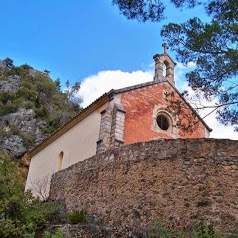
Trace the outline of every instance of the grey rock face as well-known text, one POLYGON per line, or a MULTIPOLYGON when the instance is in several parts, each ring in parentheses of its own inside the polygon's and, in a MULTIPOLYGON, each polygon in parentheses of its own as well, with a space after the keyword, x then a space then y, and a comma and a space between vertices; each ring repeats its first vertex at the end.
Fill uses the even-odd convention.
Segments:
POLYGON ((12 156, 16 157, 21 156, 25 151, 26 153, 26 147, 24 145, 23 141, 21 137, 17 135, 11 135, 11 136, 7 138, 5 137, 0 145, 0 149, 8 153, 12 156))
POLYGON ((32 69, 29 69, 29 75, 33 77, 35 77, 36 73, 36 70, 32 69))
POLYGON ((19 89, 20 85, 20 76, 16 75, 13 75, 9 76, 7 80, 0 80, 0 92, 8 92, 6 91, 13 93, 17 93, 15 92, 19 89))
POLYGON ((19 108, 17 112, 8 114, 8 115, 0 117, 0 126, 5 132, 9 136, 0 137, 0 149, 7 152, 13 156, 17 157, 21 155, 27 151, 31 146, 27 145, 23 138, 25 138, 25 140, 30 139, 34 140, 34 144, 37 144, 43 140, 47 135, 43 134, 41 130, 42 129, 47 127, 47 123, 43 121, 35 119, 35 112, 31 109, 19 108), (13 127, 15 130, 11 131, 13 127))
POLYGON ((3 117, 6 124, 10 126, 14 126, 15 125, 20 129, 24 129, 27 131, 25 132, 30 132, 32 130, 31 126, 32 124, 36 124, 36 119, 34 119, 35 115, 35 112, 31 109, 19 108, 17 112, 9 114, 3 117), (28 126, 28 130, 27 128, 28 126))
POLYGON ((6 62, 1 60, 0 61, 0 69, 5 69, 6 67, 6 62))
POLYGON ((34 69, 28 65, 14 66, 12 60, 8 58, 7 60, 0 61, 0 152, 4 151, 10 154, 11 156, 20 158, 24 153, 30 150, 47 137, 52 131, 56 129, 72 116, 77 109, 73 103, 68 100, 67 95, 63 94, 45 71, 45 73, 34 69))

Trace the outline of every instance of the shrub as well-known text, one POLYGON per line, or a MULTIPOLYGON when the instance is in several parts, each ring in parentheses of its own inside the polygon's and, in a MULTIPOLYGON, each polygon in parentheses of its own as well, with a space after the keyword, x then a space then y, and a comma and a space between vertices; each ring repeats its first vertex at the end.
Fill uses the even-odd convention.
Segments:
MULTIPOLYGON (((184 231, 180 231, 178 232, 171 230, 164 226, 159 223, 156 223, 149 227, 148 231, 147 232, 148 238, 223 238, 222 234, 216 231, 213 226, 207 223, 208 222, 201 221, 196 227, 188 232, 184 231)), ((229 236, 229 238, 233 238, 233 236, 229 236)), ((234 238, 236 237, 238 236, 234 236, 234 238)))
POLYGON ((28 70, 23 69, 25 68, 19 67, 14 67, 14 66, 10 68, 11 69, 4 72, 4 76, 9 76, 14 75, 25 76, 28 72, 28 70))
POLYGON ((63 232, 60 230, 58 229, 54 232, 45 231, 43 234, 43 237, 46 238, 63 238, 64 236, 63 232))
POLYGON ((54 205, 52 202, 42 202, 37 199, 34 199, 29 192, 24 193, 24 174, 18 169, 18 164, 5 153, 0 153, 0 197, 0 237, 9 238, 35 238, 36 232, 42 229, 53 214, 54 215, 59 209, 59 207, 54 205))
POLYGON ((40 118, 46 118, 48 115, 47 109, 43 106, 38 107, 40 108, 35 109, 36 116, 40 118))
POLYGON ((0 128, 0 136, 4 136, 3 137, 8 135, 8 133, 2 128, 0 128))
POLYGON ((29 70, 34 68, 32 67, 31 66, 27 64, 24 64, 20 66, 22 68, 26 70, 29 70))
POLYGON ((32 100, 34 101, 37 95, 37 92, 36 91, 26 87, 24 87, 20 88, 16 93, 16 96, 19 98, 27 99, 28 100, 32 100))
POLYGON ((9 104, 5 105, 1 105, 0 110, 0 116, 3 116, 8 114, 13 113, 17 111, 18 106, 13 104, 9 104))
POLYGON ((8 92, 1 92, 0 96, 0 100, 3 105, 7 104, 8 102, 13 100, 15 97, 16 96, 12 93, 8 92))
POLYGON ((186 238, 188 237, 186 233, 182 231, 178 232, 175 232, 167 228, 161 224, 160 223, 156 223, 151 226, 150 227, 147 232, 148 238, 186 238))
POLYGON ((235 227, 235 229, 233 229, 231 233, 226 237, 228 238, 238 238, 238 227, 235 227))
POLYGON ((6 66, 10 68, 14 67, 13 60, 10 58, 8 57, 3 60, 6 64, 6 66))
POLYGON ((192 237, 195 238, 221 238, 223 237, 219 232, 215 231, 214 227, 211 224, 207 224, 207 222, 201 221, 197 227, 192 231, 192 237))
POLYGON ((23 106, 27 109, 33 109, 34 107, 34 103, 30 101, 25 101, 23 104, 23 106))
POLYGON ((19 102, 17 100, 15 94, 8 92, 3 92, 1 93, 0 94, 0 116, 2 116, 11 113, 16 112, 18 107, 19 102))
POLYGON ((86 222, 86 212, 83 210, 77 211, 79 210, 74 210, 68 214, 67 219, 69 224, 73 224, 84 223, 86 222))

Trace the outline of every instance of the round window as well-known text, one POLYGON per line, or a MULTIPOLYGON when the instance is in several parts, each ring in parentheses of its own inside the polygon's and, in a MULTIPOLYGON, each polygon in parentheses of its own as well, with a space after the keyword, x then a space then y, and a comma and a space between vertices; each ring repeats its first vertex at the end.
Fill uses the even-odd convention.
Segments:
POLYGON ((164 130, 168 130, 169 126, 169 121, 167 117, 165 115, 161 114, 157 116, 157 123, 160 128, 160 129, 164 130))

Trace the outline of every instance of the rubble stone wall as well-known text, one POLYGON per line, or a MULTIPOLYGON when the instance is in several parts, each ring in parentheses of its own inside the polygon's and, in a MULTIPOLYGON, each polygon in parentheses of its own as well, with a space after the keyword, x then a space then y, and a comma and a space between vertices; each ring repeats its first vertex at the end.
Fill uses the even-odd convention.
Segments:
POLYGON ((153 141, 128 145, 105 152, 73 165, 66 169, 56 173, 52 179, 50 194, 50 198, 54 200, 60 200, 64 202, 68 211, 75 209, 85 209, 90 216, 97 223, 112 226, 124 226, 145 228, 156 222, 162 223, 169 227, 179 229, 191 226, 202 219, 213 223, 219 230, 228 231, 238 227, 238 141, 214 139, 161 139, 153 141))

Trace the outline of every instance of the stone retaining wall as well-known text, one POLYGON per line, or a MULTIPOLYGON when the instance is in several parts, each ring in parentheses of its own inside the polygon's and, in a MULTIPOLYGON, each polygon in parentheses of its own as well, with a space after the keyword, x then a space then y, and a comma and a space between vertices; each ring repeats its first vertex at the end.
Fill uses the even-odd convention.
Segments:
POLYGON ((112 226, 123 226, 145 228, 156 222, 160 222, 171 228, 188 228, 202 219, 212 222, 217 228, 225 232, 238 227, 238 141, 209 139, 182 139, 170 140, 163 139, 142 143, 137 143, 111 150, 78 163, 66 169, 56 173, 52 179, 50 194, 50 199, 63 201, 69 211, 76 209, 85 209, 95 222, 112 226))

